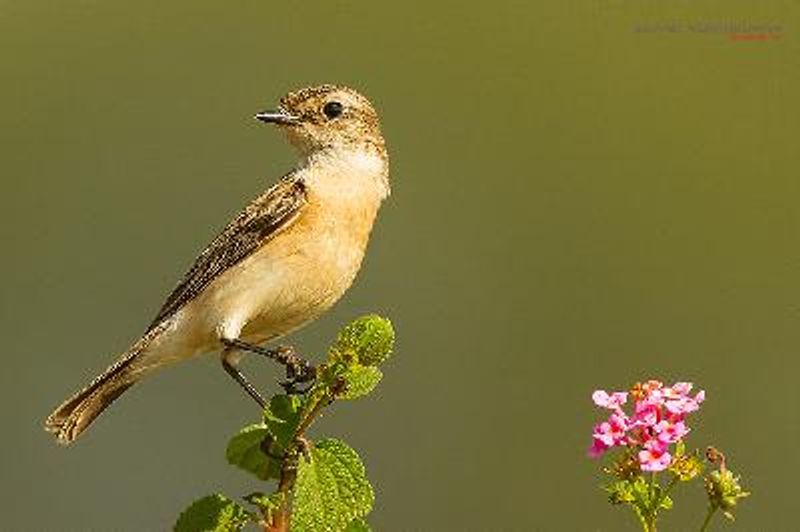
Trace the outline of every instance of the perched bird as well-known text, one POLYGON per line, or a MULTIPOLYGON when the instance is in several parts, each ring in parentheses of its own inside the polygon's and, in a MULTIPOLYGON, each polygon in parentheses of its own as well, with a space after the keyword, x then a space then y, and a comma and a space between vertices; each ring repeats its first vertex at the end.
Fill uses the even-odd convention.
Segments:
POLYGON ((370 102, 352 88, 325 84, 288 93, 274 111, 257 113, 256 119, 279 126, 302 156, 296 168, 244 208, 203 251, 168 298, 147 330, 117 361, 82 390, 64 402, 46 419, 45 426, 63 445, 73 442, 107 406, 134 384, 156 369, 210 351, 221 350, 223 367, 263 406, 263 399, 235 366, 245 350, 259 352, 287 364, 287 374, 299 382, 313 378, 308 367, 289 350, 267 350, 256 345, 285 335, 310 322, 332 306, 350 286, 360 268, 374 220, 382 201, 389 195, 388 156, 377 114, 370 102))

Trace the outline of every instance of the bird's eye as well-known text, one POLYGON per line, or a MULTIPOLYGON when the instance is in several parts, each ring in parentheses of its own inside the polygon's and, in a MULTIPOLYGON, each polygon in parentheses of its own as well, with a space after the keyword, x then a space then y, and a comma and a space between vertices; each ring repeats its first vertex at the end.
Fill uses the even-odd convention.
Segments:
POLYGON ((323 108, 323 112, 328 119, 333 119, 339 117, 342 113, 344 109, 343 105, 336 101, 332 101, 325 104, 323 108))

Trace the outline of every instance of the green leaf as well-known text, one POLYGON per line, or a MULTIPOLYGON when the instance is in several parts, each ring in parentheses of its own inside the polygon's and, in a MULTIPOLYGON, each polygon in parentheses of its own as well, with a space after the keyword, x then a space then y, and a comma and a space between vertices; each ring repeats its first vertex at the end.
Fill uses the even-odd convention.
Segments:
POLYGON ((677 458, 683 456, 686 452, 686 448, 685 444, 683 440, 679 440, 676 444, 674 454, 673 452, 673 457, 677 458))
POLYGON ((666 495, 660 500, 659 507, 660 508, 666 510, 670 510, 673 506, 673 502, 671 498, 667 495, 666 495))
POLYGON ((251 518, 248 512, 238 504, 219 494, 215 494, 203 498, 196 501, 185 510, 179 517, 174 527, 174 532, 229 532, 242 530, 251 518))
POLYGON ((631 503, 635 501, 635 497, 633 491, 632 483, 627 480, 620 480, 604 487, 605 491, 609 494, 609 501, 612 504, 618 504, 631 503))
POLYGON ((273 512, 282 506, 285 498, 285 494, 281 492, 277 492, 270 495, 260 492, 254 492, 243 497, 243 499, 258 508, 268 523, 271 520, 273 512))
POLYGON ((337 398, 348 399, 355 399, 367 395, 375 388, 382 378, 382 373, 377 367, 373 366, 352 365, 343 372, 342 377, 345 382, 345 391, 337 398))
POLYGON ((281 469, 281 457, 294 436, 294 432, 300 420, 301 400, 298 396, 276 395, 271 399, 269 407, 264 412, 265 423, 250 425, 244 428, 231 439, 226 450, 226 457, 229 463, 254 474, 260 479, 265 480, 273 478, 279 478, 281 469), (269 455, 265 451, 264 444, 268 445, 269 455))
POLYGON ((269 407, 264 412, 265 423, 280 449, 279 452, 282 453, 290 443, 294 437, 294 433, 300 421, 302 406, 302 399, 296 395, 277 395, 272 397, 269 407))
POLYGON ((649 515, 654 504, 649 484, 643 476, 636 477, 630 484, 631 486, 631 492, 634 499, 632 503, 639 508, 643 515, 649 515))
POLYGON ((371 529, 366 521, 362 518, 356 518, 347 525, 344 532, 371 532, 371 529))
MULTIPOLYGON (((279 462, 266 454, 261 446, 266 439, 272 439, 268 426, 262 423, 246 426, 229 441, 226 451, 226 458, 229 463, 254 474, 260 479, 265 480, 279 477, 281 466, 279 462)), ((272 451, 281 452, 274 445, 270 445, 272 451)))
POLYGON ((280 492, 269 495, 260 491, 247 494, 242 498, 254 506, 256 506, 261 510, 274 510, 278 508, 283 500, 283 493, 280 492))
POLYGON ((374 493, 365 475, 365 469, 357 453, 343 442, 333 439, 325 439, 310 448, 307 458, 304 454, 299 460, 295 485, 291 527, 292 532, 342 531, 356 518, 365 516, 371 510, 374 499, 374 493))
POLYGON ((395 336, 391 322, 387 319, 376 315, 368 315, 357 319, 341 330, 331 349, 331 355, 333 359, 346 359, 354 357, 356 361, 364 365, 376 365, 386 360, 391 353, 394 344, 395 336))

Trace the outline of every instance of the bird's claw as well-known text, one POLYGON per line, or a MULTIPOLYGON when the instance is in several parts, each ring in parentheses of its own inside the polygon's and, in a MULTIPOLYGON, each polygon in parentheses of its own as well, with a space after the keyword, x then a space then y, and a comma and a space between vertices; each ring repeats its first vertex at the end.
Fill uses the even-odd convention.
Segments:
POLYGON ((277 348, 283 359, 286 369, 286 380, 280 383, 287 394, 301 394, 307 392, 311 388, 316 377, 316 367, 309 362, 298 355, 293 347, 289 346, 281 346, 277 348), (310 384, 302 388, 303 384, 310 384))

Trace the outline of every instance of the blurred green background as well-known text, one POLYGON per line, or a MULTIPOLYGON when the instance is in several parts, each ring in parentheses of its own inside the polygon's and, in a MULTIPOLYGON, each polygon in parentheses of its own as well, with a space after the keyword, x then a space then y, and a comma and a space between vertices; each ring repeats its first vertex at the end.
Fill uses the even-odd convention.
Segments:
MULTIPOLYGON (((345 437, 362 452, 379 499, 370 520, 377 530, 636 530, 629 511, 609 507, 599 489, 599 464, 584 457, 592 425, 601 416, 588 399, 595 388, 619 388, 648 377, 693 380, 709 393, 689 443, 720 445, 753 492, 729 530, 789 530, 796 503, 800 337, 799 157, 800 119, 800 48, 797 43, 798 3, 791 1, 444 2, 435 4, 356 2, 203 2, 3 2, 0 6, 2 208, 2 339, 0 471, 4 530, 166 530, 189 501, 209 492, 248 493, 257 483, 225 465, 224 447, 229 435, 258 416, 252 404, 230 381, 213 355, 167 370, 129 392, 73 448, 60 448, 40 427, 49 410, 102 369, 140 333, 199 250, 240 207, 293 165, 295 156, 279 134, 251 118, 290 89, 321 82, 351 83, 372 98, 381 113, 392 158, 393 194, 381 213, 364 267, 354 287, 332 312, 290 339, 306 353, 320 353, 343 322, 373 310, 392 317, 400 339, 378 394, 360 403, 338 405, 316 430, 345 437), (633 32, 636 23, 732 21, 781 24, 780 40, 733 43, 725 33, 633 32)), ((677 494, 677 510, 663 519, 663 530, 697 529, 705 503, 699 483, 677 494)), ((273 386, 277 368, 255 359, 246 363, 263 387, 273 386)))

